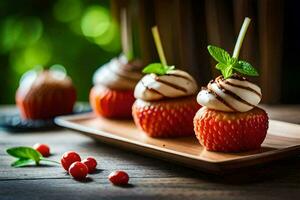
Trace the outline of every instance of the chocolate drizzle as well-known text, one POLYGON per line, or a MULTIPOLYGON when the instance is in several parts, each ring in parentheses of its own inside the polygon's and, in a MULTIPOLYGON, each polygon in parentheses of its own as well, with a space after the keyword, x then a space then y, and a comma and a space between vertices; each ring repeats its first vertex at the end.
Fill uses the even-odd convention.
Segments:
POLYGON ((156 81, 164 84, 179 90, 185 92, 186 94, 187 90, 188 89, 179 86, 179 85, 174 84, 163 80, 162 79, 161 80, 158 76, 156 77, 155 78, 156 81))
POLYGON ((160 76, 153 73, 147 75, 143 77, 137 85, 135 89, 135 97, 140 98, 146 100, 169 98, 175 98, 179 97, 192 95, 197 92, 197 86, 196 82, 190 75, 183 71, 175 70, 170 73, 160 76), (149 93, 144 93, 147 92, 149 93), (152 96, 151 94, 152 91, 152 96))
POLYGON ((226 106, 230 108, 231 110, 236 111, 237 111, 235 108, 225 101, 225 100, 212 90, 208 88, 208 91, 213 94, 214 94, 214 95, 218 101, 222 103, 226 106))
POLYGON ((165 76, 172 76, 184 79, 188 81, 195 81, 193 80, 189 77, 183 75, 177 74, 172 74, 174 73, 170 74, 165 74, 165 76))
POLYGON ((225 83, 231 86, 236 87, 243 89, 245 89, 249 91, 254 93, 259 96, 262 97, 262 95, 260 93, 253 89, 249 87, 239 85, 231 83, 227 81, 225 81, 225 83))
POLYGON ((227 89, 225 89, 222 85, 218 79, 216 82, 217 85, 224 93, 229 95, 240 102, 252 107, 256 106, 254 105, 253 105, 240 97, 231 91, 227 89))
MULTIPOLYGON (((202 90, 205 90, 214 95, 216 99, 217 100, 233 111, 239 111, 238 107, 242 106, 241 104, 237 104, 235 105, 232 101, 234 100, 247 106, 242 109, 243 110, 247 110, 248 107, 252 108, 256 106, 256 100, 254 100, 254 102, 250 99, 243 99, 247 96, 239 96, 235 91, 233 87, 241 89, 243 89, 239 91, 246 90, 243 92, 250 92, 252 93, 261 99, 261 93, 254 88, 256 87, 250 87, 252 83, 247 80, 246 78, 242 77, 239 75, 235 74, 231 78, 227 79, 224 79, 222 75, 218 77, 214 80, 211 80, 207 86, 207 88, 203 87, 202 86, 202 90), (232 79, 249 82, 244 84, 232 83, 233 81, 232 79), (224 96, 218 93, 219 89, 225 96, 224 96), (227 89, 226 85, 231 87, 227 89), (226 94, 227 96, 232 98, 226 98, 226 94), (218 90, 216 90, 215 86, 216 88, 217 86, 218 90), (215 87, 213 87, 214 84, 215 87), (251 100, 250 102, 248 101, 251 100)), ((252 94, 248 94, 248 96, 250 95, 252 94)))
POLYGON ((121 78, 133 81, 134 82, 138 82, 140 79, 142 75, 141 73, 135 70, 134 71, 134 67, 132 64, 132 66, 128 63, 120 66, 118 66, 122 69, 120 71, 115 69, 111 67, 107 67, 107 71, 108 70, 113 73, 120 77, 121 78), (126 75, 126 73, 133 73, 140 74, 140 76, 132 77, 134 76, 126 75))
POLYGON ((163 94, 156 90, 145 85, 145 83, 141 80, 142 85, 148 90, 152 92, 157 93, 158 95, 165 96, 163 94))

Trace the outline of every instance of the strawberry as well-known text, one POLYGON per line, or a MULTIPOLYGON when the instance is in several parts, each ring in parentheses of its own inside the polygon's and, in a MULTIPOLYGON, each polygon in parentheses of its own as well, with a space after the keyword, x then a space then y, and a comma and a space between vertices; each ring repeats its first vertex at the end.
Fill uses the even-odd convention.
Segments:
POLYGON ((134 104, 132 108, 132 111, 135 123, 141 129, 147 134, 152 137, 169 137, 188 136, 193 134, 193 118, 195 114, 200 107, 197 103, 195 97, 173 99, 163 100, 158 101, 148 102, 138 99, 134 104))
POLYGON ((210 151, 229 152, 238 152, 250 150, 254 150, 259 148, 263 142, 266 136, 268 127, 268 117, 267 113, 263 110, 257 107, 247 112, 225 112, 213 110, 204 107, 198 111, 194 119, 194 130, 199 141, 206 149, 210 151))
POLYGON ((34 87, 30 90, 24 90, 21 88, 18 89, 16 93, 16 103, 20 111, 22 117, 26 119, 49 119, 59 115, 62 115, 72 113, 73 109, 76 99, 76 92, 74 86, 63 87, 56 85, 52 84, 44 83, 34 87))
POLYGON ((100 116, 111 118, 130 118, 132 117, 131 113, 131 109, 133 104, 135 100, 133 93, 133 90, 113 90, 101 85, 96 85, 91 89, 90 94, 90 102, 95 113, 100 116))

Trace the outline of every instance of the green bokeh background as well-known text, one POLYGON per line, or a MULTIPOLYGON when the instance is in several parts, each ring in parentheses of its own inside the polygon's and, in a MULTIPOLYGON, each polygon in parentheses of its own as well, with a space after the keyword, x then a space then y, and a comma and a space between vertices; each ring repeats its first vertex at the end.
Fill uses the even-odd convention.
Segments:
POLYGON ((83 1, 79 0, 22 0, 18 1, 0 1, 0 89, 0 104, 5 104, 14 103, 15 93, 21 77, 23 73, 38 66, 49 67, 55 64, 63 65, 72 78, 77 91, 79 101, 87 101, 89 90, 92 85, 92 75, 95 70, 113 57, 118 55, 121 51, 119 27, 113 19, 110 13, 110 6, 108 0, 87 0, 83 1))

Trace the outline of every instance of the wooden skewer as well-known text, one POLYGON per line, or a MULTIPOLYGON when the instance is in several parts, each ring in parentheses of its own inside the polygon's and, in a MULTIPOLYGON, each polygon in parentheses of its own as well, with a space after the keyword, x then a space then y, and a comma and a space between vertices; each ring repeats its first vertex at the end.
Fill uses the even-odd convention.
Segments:
POLYGON ((233 56, 234 58, 238 58, 242 44, 246 33, 248 28, 251 21, 251 19, 247 17, 244 20, 243 24, 239 33, 239 35, 234 49, 233 56))
POLYGON ((123 52, 129 61, 130 60, 133 58, 132 38, 131 27, 131 23, 129 19, 128 21, 128 16, 125 8, 124 7, 121 11, 121 31, 122 49, 123 52))
POLYGON ((159 33, 158 28, 159 27, 155 26, 153 27, 152 28, 152 32, 156 47, 156 48, 158 52, 161 63, 165 66, 167 66, 167 62, 165 56, 162 45, 159 33))

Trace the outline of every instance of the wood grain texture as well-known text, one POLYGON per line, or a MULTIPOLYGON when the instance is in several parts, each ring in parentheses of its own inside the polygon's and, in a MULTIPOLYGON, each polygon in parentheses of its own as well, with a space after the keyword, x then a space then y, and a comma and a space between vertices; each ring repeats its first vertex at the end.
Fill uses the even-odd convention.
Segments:
MULTIPOLYGON (((208 200, 233 199, 263 200, 268 199, 298 199, 300 194, 300 156, 267 165, 259 166, 243 171, 237 171, 233 174, 221 176, 215 176, 136 154, 97 142, 89 138, 68 130, 53 131, 34 133, 15 134, 0 130, 0 199, 6 200, 41 199, 47 200, 60 199, 145 199, 204 199, 208 200), (96 174, 90 176, 91 180, 83 184, 68 177, 60 166, 52 166, 17 168, 12 168, 8 165, 14 160, 5 153, 5 149, 13 146, 22 145, 30 146, 36 142, 44 142, 50 144, 53 154, 52 159, 59 160, 62 153, 68 150, 76 150, 84 157, 89 155, 95 156, 99 163, 99 169, 96 174), (112 186, 106 178, 111 171, 118 169, 125 169, 131 177, 131 187, 125 188, 112 186)), ((286 113, 283 120, 292 120, 300 115, 300 106, 283 106, 275 107, 266 106, 270 117, 274 116, 279 117, 279 113, 284 113, 286 108, 286 113), (291 115, 286 114, 292 109, 291 115)))

